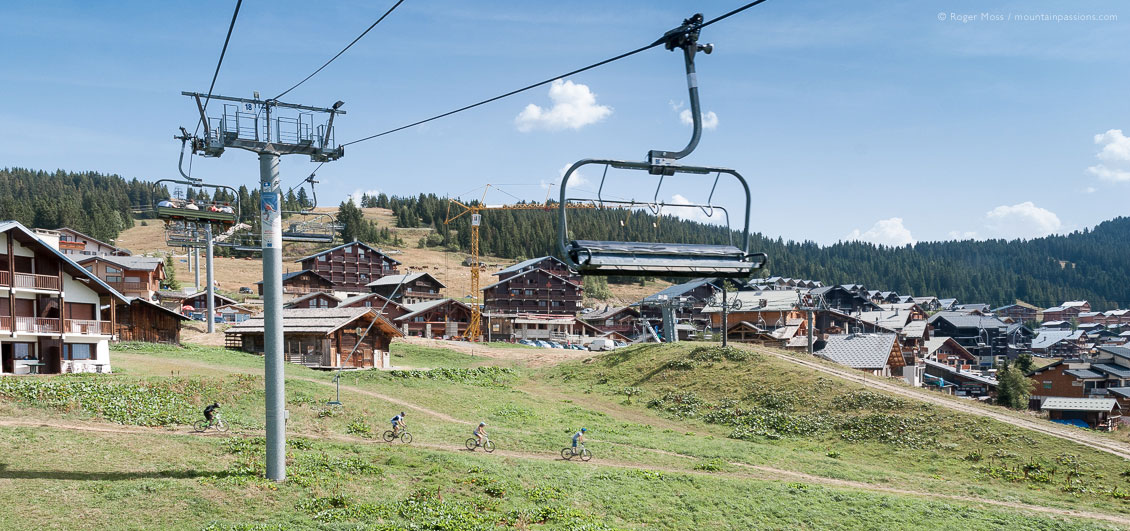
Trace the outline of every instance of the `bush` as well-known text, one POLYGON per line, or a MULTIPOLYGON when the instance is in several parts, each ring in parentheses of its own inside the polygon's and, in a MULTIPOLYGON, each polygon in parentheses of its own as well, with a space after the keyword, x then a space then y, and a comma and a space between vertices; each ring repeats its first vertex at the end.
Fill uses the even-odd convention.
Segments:
POLYGON ((346 433, 367 438, 371 438, 373 435, 371 427, 362 419, 356 419, 349 423, 346 428, 346 433))
POLYGON ((711 472, 716 472, 724 470, 725 462, 719 458, 715 458, 697 464, 693 467, 696 470, 711 472))

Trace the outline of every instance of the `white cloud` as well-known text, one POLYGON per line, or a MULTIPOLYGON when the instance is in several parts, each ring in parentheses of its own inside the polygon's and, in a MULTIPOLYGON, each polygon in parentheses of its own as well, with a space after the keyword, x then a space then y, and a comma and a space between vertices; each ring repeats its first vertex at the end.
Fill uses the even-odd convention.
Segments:
POLYGON ((360 206, 361 204, 361 200, 363 195, 377 196, 381 191, 374 189, 366 190, 356 189, 355 191, 347 196, 346 201, 352 200, 355 205, 360 206))
POLYGON ((1130 181, 1130 171, 1115 168, 1111 168, 1103 164, 1089 167, 1088 172, 1098 177, 1102 180, 1110 182, 1125 182, 1130 181))
POLYGON ((1121 129, 1111 129, 1104 133, 1094 135, 1094 143, 1104 146, 1098 156, 1102 160, 1110 162, 1130 162, 1130 137, 1125 136, 1121 129))
POLYGON ((523 133, 538 129, 553 131, 567 129, 577 129, 601 121, 614 111, 611 107, 597 104, 595 94, 591 92, 588 86, 558 79, 552 82, 549 91, 549 96, 553 104, 551 108, 544 108, 532 103, 526 106, 515 119, 516 128, 523 133))
POLYGON ((1010 206, 1003 205, 995 208, 986 213, 986 228, 992 236, 1006 239, 1021 238, 1034 238, 1041 237, 1058 232, 1062 227, 1062 223, 1056 214, 1046 209, 1039 207, 1029 201, 1010 206))
POLYGON ((892 246, 902 246, 916 243, 911 233, 903 224, 903 219, 898 217, 891 218, 877 221, 871 228, 863 232, 858 229, 854 230, 845 238, 850 241, 865 241, 878 244, 892 246))
MULTIPOLYGON (((718 116, 712 111, 707 111, 702 114, 702 125, 705 130, 714 130, 718 125, 718 116)), ((693 117, 690 109, 683 109, 679 115, 680 121, 685 125, 693 125, 693 117)))
MULTIPOLYGON (((704 210, 698 207, 677 207, 666 210, 660 213, 676 216, 686 220, 706 223, 725 224, 725 216, 721 210, 716 209, 712 212, 708 209, 704 210)), ((690 205, 695 203, 680 194, 673 194, 669 205, 690 205)))
POLYGON ((1087 186, 1081 190, 1082 193, 1087 194, 1092 194, 1096 192, 1097 192, 1097 188, 1091 186, 1087 186))

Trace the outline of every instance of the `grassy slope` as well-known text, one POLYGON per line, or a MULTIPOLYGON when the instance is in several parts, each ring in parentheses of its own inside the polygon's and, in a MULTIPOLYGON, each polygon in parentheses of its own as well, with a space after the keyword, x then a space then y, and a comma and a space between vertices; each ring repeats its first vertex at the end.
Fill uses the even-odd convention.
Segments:
MULTIPOLYGON (((265 522, 294 526, 393 523, 435 524, 443 513, 459 529, 500 522, 550 529, 596 526, 667 528, 872 527, 896 521, 908 528, 1093 527, 1089 521, 1065 521, 999 508, 818 485, 804 479, 777 481, 779 474, 756 465, 912 490, 979 495, 991 499, 1121 513, 1124 503, 1102 494, 1067 495, 1053 485, 1008 482, 979 476, 963 457, 971 434, 943 441, 959 446, 905 451, 875 440, 848 444, 833 433, 742 441, 727 438, 729 427, 659 413, 644 404, 678 385, 712 402, 751 390, 772 388, 786 394, 818 384, 825 395, 852 392, 851 386, 759 360, 776 378, 760 382, 735 362, 716 362, 687 370, 652 370, 668 361, 685 357, 689 347, 651 347, 620 351, 595 361, 539 371, 452 376, 458 381, 408 378, 385 373, 347 373, 343 378, 343 411, 331 415, 322 403, 333 396, 332 375, 288 365, 289 431, 308 438, 292 452, 290 467, 294 480, 277 486, 255 479, 258 466, 255 444, 233 444, 225 437, 191 435, 184 429, 123 429, 130 434, 0 425, 0 442, 13 451, 0 458, 0 502, 31 509, 18 515, 0 511, 1 528, 29 527, 28 515, 47 525, 68 525, 78 514, 101 526, 174 526, 197 529, 214 520, 223 524, 265 522), (365 434, 383 431, 387 417, 406 408, 418 441, 409 446, 380 444, 365 434), (579 425, 589 426, 596 459, 585 465, 556 461, 555 454, 579 425), (487 421, 500 450, 491 456, 456 450, 479 418, 487 421), (641 394, 624 405, 623 387, 639 387, 641 394), (437 489, 443 501, 434 494, 408 498, 420 489, 437 489)), ((192 416, 204 402, 219 398, 236 431, 251 434, 262 429, 261 358, 211 349, 172 350, 143 347, 116 354, 115 363, 125 374, 81 379, 94 382, 148 383, 179 392, 184 416, 192 416)), ((1026 457, 1074 452, 1091 475, 1102 469, 1116 482, 1123 465, 1094 452, 1034 436, 1019 435, 993 423, 984 423, 978 436, 993 435, 1024 441, 1011 451, 1026 457)), ((27 402, 0 400, 0 424, 62 423, 99 428, 91 403, 65 412, 28 407, 27 402)), ((423 366, 465 367, 480 363, 465 356, 418 349, 403 352, 402 359, 423 366)), ((825 402, 808 399, 796 412, 819 412, 825 402)), ((972 421, 936 411, 938 423, 972 421)), ((916 406, 887 413, 931 412, 916 406)))

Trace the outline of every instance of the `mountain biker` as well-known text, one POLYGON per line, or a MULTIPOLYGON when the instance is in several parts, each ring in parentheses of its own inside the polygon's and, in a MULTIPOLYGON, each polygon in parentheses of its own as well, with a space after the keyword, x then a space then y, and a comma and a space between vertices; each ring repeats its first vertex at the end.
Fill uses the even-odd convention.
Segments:
POLYGON ((391 420, 392 426, 392 430, 395 435, 399 435, 402 430, 407 427, 406 426, 404 417, 406 413, 402 412, 398 415, 394 416, 391 420))
POLYGON ((487 437, 485 429, 486 423, 481 421, 480 423, 473 432, 473 434, 477 439, 479 446, 483 446, 487 437))
POLYGON ((214 402, 214 403, 205 407, 203 411, 203 414, 207 422, 210 424, 214 421, 214 412, 220 407, 218 402, 214 402))
POLYGON ((585 434, 588 428, 582 428, 581 430, 575 433, 572 437, 572 451, 573 455, 577 455, 577 448, 579 443, 583 445, 585 434))

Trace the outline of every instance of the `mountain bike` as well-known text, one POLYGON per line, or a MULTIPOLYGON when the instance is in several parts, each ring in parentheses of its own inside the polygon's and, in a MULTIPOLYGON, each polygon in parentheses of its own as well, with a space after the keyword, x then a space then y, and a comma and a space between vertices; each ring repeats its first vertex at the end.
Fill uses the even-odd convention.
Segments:
POLYGON ((592 457, 591 452, 586 448, 584 444, 580 444, 575 455, 572 447, 566 447, 561 450, 561 457, 565 460, 570 460, 574 457, 578 457, 583 461, 589 461, 592 457))
POLYGON ((383 434, 383 438, 385 441, 390 443, 398 438, 404 443, 411 443, 413 439, 412 434, 405 429, 401 429, 399 433, 395 433, 391 430, 386 430, 383 434))
POLYGON ((494 442, 488 439, 481 445, 479 443, 477 438, 474 437, 466 439, 465 444, 467 450, 472 451, 481 446, 485 452, 490 453, 495 450, 495 446, 494 442))
POLYGON ((204 432, 213 427, 217 432, 226 432, 228 429, 226 422, 222 419, 219 413, 216 413, 211 421, 205 420, 198 421, 193 425, 195 432, 204 432))

